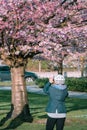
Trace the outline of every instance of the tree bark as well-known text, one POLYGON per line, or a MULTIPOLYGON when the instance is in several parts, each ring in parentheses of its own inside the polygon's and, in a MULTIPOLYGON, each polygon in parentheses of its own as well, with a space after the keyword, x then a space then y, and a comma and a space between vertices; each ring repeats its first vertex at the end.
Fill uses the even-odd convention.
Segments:
POLYGON ((39 60, 39 72, 41 72, 41 60, 39 60))
POLYGON ((25 116, 31 117, 30 111, 28 105, 29 107, 28 102, 27 93, 26 88, 26 84, 24 76, 24 69, 25 71, 24 66, 19 67, 15 68, 16 67, 12 68, 11 69, 12 86, 12 103, 14 108, 12 114, 12 118, 14 118, 18 116, 19 114, 23 114, 23 118, 27 118, 25 116), (27 109, 26 111, 24 110, 27 109), (26 112, 27 110, 27 114, 26 112))
POLYGON ((24 77, 24 66, 19 67, 15 68, 16 67, 11 68, 11 72, 12 84, 12 90, 11 88, 12 92, 12 100, 11 109, 10 111, 5 118, 4 118, 0 121, 0 125, 3 125, 8 119, 12 118, 12 120, 16 120, 17 123, 17 119, 23 122, 25 121, 26 122, 32 122, 33 120, 32 116, 31 116, 29 107, 28 102, 26 87, 26 83, 24 77))
POLYGON ((62 60, 58 65, 58 74, 63 74, 63 67, 62 60))
POLYGON ((23 106, 24 108, 25 104, 28 104, 27 98, 27 94, 25 86, 24 75, 24 68, 23 67, 20 67, 16 68, 11 68, 11 72, 12 82, 12 103, 14 107, 13 113, 12 116, 14 118, 19 114, 20 114, 23 109, 23 106))

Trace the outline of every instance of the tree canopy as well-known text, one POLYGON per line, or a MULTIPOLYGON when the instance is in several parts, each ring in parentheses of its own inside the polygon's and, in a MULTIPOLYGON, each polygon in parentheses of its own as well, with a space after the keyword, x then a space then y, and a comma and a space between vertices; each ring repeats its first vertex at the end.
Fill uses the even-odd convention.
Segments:
POLYGON ((87 1, 85 0, 0 0, 0 59, 2 59, 7 65, 11 67, 12 90, 12 95, 11 110, 4 119, 1 120, 1 124, 3 125, 8 118, 17 119, 18 117, 18 123, 19 121, 19 117, 21 121, 33 122, 32 121, 32 116, 31 116, 28 104, 27 94, 24 76, 25 67, 27 63, 28 58, 33 58, 35 54, 36 55, 40 53, 44 53, 42 54, 49 59, 49 55, 53 61, 54 60, 56 59, 58 61, 69 53, 73 53, 76 52, 81 53, 86 51, 87 49, 87 1), (59 57, 60 54, 63 57, 59 57))
POLYGON ((46 57, 50 54, 53 49, 53 48, 57 50, 64 50, 59 48, 68 46, 67 47, 67 52, 71 51, 72 52, 76 50, 77 51, 81 53, 87 49, 87 41, 86 43, 87 35, 87 1, 85 0, 7 0, 1 0, 0 3, 0 57, 10 66, 19 66, 26 63, 28 61, 26 60, 29 56, 31 58, 35 55, 43 52, 46 57))

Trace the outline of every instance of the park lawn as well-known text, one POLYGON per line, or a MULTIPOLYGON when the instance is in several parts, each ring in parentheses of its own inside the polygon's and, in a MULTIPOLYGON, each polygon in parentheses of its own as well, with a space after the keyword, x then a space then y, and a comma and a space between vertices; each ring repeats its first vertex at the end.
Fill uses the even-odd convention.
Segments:
POLYGON ((3 81, 5 82, 0 81, 0 87, 7 87, 11 86, 11 81, 3 81))
MULTIPOLYGON (((67 114, 67 118, 65 124, 64 130, 87 130, 87 99, 68 98, 67 98, 66 102, 67 114)), ((48 96, 44 95, 41 95, 32 93, 28 93, 28 97, 30 106, 31 113, 34 119, 33 123, 25 123, 17 124, 17 126, 15 126, 15 130, 45 130, 46 117, 47 117, 46 113, 45 112, 45 108, 48 100, 48 96)), ((0 121, 4 116, 5 118, 7 111, 8 113, 10 109, 11 97, 11 91, 0 90, 0 121)), ((9 121, 1 127, 0 126, 0 130, 4 130, 2 129, 5 128, 9 123, 9 121)), ((8 130, 12 130, 14 129, 10 129, 8 130)))
MULTIPOLYGON (((12 86, 12 82, 10 81, 0 81, 0 87, 11 87, 12 86)), ((26 82, 26 85, 35 85, 35 82, 26 82)))

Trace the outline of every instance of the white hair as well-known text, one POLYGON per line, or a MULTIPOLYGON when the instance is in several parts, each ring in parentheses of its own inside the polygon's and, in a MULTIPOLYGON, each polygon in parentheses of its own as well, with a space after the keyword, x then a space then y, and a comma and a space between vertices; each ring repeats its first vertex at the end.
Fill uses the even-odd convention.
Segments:
POLYGON ((55 76, 54 77, 54 82, 57 84, 65 84, 65 79, 63 75, 59 74, 55 76))

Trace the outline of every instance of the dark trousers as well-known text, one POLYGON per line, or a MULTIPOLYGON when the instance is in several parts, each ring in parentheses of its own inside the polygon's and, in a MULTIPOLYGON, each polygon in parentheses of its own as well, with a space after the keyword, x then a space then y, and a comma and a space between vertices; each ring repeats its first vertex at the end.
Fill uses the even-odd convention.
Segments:
POLYGON ((65 121, 65 118, 52 118, 48 117, 46 125, 46 130, 53 130, 56 125, 56 130, 63 130, 65 121))

